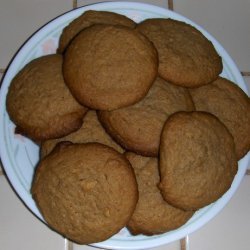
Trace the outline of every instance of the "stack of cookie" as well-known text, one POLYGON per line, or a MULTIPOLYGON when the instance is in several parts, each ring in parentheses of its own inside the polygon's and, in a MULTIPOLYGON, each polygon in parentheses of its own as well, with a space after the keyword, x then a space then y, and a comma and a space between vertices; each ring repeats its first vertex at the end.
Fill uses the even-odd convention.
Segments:
POLYGON ((237 171, 237 163, 250 149, 250 102, 248 96, 235 84, 219 75, 222 71, 222 61, 213 45, 200 31, 186 23, 170 19, 149 19, 137 24, 125 16, 105 11, 87 11, 66 26, 61 35, 57 54, 40 57, 27 64, 12 81, 7 98, 7 109, 11 119, 16 125, 16 132, 27 136, 41 146, 41 158, 36 169, 31 191, 37 205, 49 226, 64 236, 82 245, 105 240, 126 226, 132 234, 141 234, 150 235, 163 233, 180 227, 199 209, 217 200, 229 189, 237 171))

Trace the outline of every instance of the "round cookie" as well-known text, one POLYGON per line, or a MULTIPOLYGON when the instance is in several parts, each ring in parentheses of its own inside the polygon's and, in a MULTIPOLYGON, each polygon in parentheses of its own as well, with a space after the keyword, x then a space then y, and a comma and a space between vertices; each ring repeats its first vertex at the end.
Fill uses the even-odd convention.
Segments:
POLYGON ((250 149, 250 102, 249 98, 237 85, 230 81, 224 78, 220 77, 216 80, 208 85, 197 88, 191 89, 190 92, 194 100, 195 106, 198 111, 205 111, 211 113, 219 118, 227 127, 233 136, 235 143, 237 159, 241 159, 250 149))
POLYGON ((119 143, 125 148, 131 151, 147 156, 157 156, 160 142, 160 135, 164 124, 169 115, 178 111, 191 111, 195 109, 190 95, 187 89, 173 85, 158 77, 144 99, 137 103, 131 106, 111 111, 102 111, 98 112, 99 119, 109 134, 119 143))
POLYGON ((187 87, 194 87, 206 84, 216 79, 222 70, 222 62, 221 58, 216 51, 212 43, 199 31, 194 27, 183 22, 171 19, 163 19, 158 18, 154 19, 148 19, 138 24, 137 29, 149 38, 154 43, 159 55, 159 75, 163 78, 175 84, 187 87))
POLYGON ((157 186, 160 180, 158 166, 158 159, 156 158, 143 157, 130 152, 126 152, 125 155, 130 162, 135 172, 136 177, 138 185, 139 195, 139 199, 135 210, 130 220, 127 225, 128 229, 134 234, 142 234, 149 235, 160 234, 177 228, 186 223, 189 218, 193 215, 193 211, 184 211, 180 209, 174 207, 167 203, 162 197, 160 191, 157 186))
POLYGON ((59 42, 58 52, 62 54, 72 39, 82 30, 94 24, 100 24, 98 23, 104 24, 119 25, 123 25, 132 28, 136 25, 134 21, 120 14, 104 11, 98 11, 90 10, 85 12, 81 15, 72 21, 69 25, 64 28, 60 37, 59 42))
POLYGON ((124 152, 123 148, 122 148, 107 134, 102 126, 98 120, 97 116, 95 111, 91 110, 85 115, 83 122, 83 123, 80 129, 64 137, 56 139, 52 139, 44 141, 41 145, 41 149, 40 152, 41 158, 42 158, 49 154, 53 149, 56 145, 58 143, 64 141, 66 141, 74 143, 83 143, 94 142, 103 144, 113 148, 119 152, 122 153, 124 152))
POLYGON ((48 225, 68 239, 81 244, 86 244, 103 241, 115 234, 126 225, 134 210, 138 199, 138 192, 137 185, 133 170, 130 164, 123 155, 111 148, 101 144, 95 143, 82 144, 58 145, 52 152, 40 162, 35 173, 34 180, 32 186, 32 194, 36 203, 48 225))
POLYGON ((100 24, 96 24, 83 30, 76 36, 67 49, 64 57, 63 70, 65 81, 72 93, 79 102, 93 109, 102 110, 111 110, 133 104, 143 98, 147 93, 156 77, 158 66, 158 55, 152 43, 145 37, 137 31, 123 26, 116 26, 100 24))
POLYGON ((237 171, 237 158, 236 158, 234 141, 232 136, 223 123, 220 122, 216 117, 209 113, 208 112, 178 112, 169 117, 164 126, 161 137, 160 152, 160 164, 159 162, 161 181, 159 186, 165 200, 174 206, 178 207, 185 210, 196 210, 209 204, 215 201, 219 198, 229 189, 237 171))
POLYGON ((24 134, 36 141, 40 141, 52 138, 60 137, 68 134, 76 130, 81 126, 83 117, 87 111, 85 107, 80 105, 73 97, 65 84, 62 73, 62 56, 54 54, 55 55, 48 55, 35 59, 30 62, 15 76, 10 85, 7 97, 7 110, 11 119, 17 126, 16 132, 24 134))

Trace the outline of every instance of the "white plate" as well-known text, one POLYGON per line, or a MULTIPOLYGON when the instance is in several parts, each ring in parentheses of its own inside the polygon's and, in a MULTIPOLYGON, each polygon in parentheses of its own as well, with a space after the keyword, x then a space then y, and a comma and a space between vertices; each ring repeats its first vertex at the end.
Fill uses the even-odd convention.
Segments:
MULTIPOLYGON (((11 62, 3 79, 0 97, 1 106, 0 107, 0 147, 1 159, 6 173, 11 184, 17 193, 31 211, 38 217, 43 220, 30 193, 30 190, 34 169, 38 161, 38 147, 28 139, 22 136, 14 134, 14 125, 10 120, 6 110, 5 102, 9 84, 18 71, 31 60, 45 54, 55 53, 57 46, 59 36, 63 28, 72 20, 78 16, 84 11, 91 9, 96 10, 102 10, 115 12, 126 15, 135 21, 139 22, 145 19, 158 17, 163 18, 171 18, 183 21, 192 25, 199 29, 208 39, 212 41, 216 49, 223 59, 223 64, 224 68, 221 75, 235 82, 247 93, 247 88, 239 71, 232 59, 219 43, 208 33, 199 26, 188 19, 174 12, 147 4, 122 2, 109 2, 90 5, 71 11, 56 18, 45 25, 29 38, 16 54, 11 62)), ((177 229, 161 235, 147 237, 142 235, 132 237, 126 229, 122 229, 118 234, 107 240, 93 245, 101 248, 120 249, 144 249, 159 246, 179 239, 201 227, 217 214, 226 204, 235 192, 239 185, 244 175, 250 159, 249 152, 239 163, 239 169, 237 174, 229 191, 216 202, 196 212, 192 218, 183 226, 177 229)))

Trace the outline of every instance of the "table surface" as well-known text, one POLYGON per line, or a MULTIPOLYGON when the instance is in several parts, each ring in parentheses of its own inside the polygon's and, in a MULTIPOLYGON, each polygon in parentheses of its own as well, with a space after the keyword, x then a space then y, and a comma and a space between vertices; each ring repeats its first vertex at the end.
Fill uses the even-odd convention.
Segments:
MULTIPOLYGON (((198 0, 140 1, 136 2, 145 2, 172 9, 177 12, 186 16, 201 25, 213 35, 224 47, 229 53, 235 61, 243 75, 250 90, 250 28, 249 24, 250 10, 250 0, 223 0, 219 1, 213 0, 207 1, 203 0, 197 1, 198 0)), ((31 213, 19 199, 14 192, 7 181, 0 166, 0 249, 9 250, 41 250, 82 250, 95 249, 89 246, 82 246, 69 242, 56 233, 51 230, 31 213)), ((181 241, 175 242, 155 249, 176 250, 219 250, 223 249, 232 250, 250 250, 250 239, 249 235, 250 227, 250 175, 246 174, 239 188, 234 196, 221 213, 199 230, 189 235, 181 241)), ((54 17, 76 7, 91 3, 99 2, 100 1, 48 0, 15 0, 11 1, 1 1, 0 6, 0 78, 12 57, 17 50, 28 37, 42 25, 54 17)))

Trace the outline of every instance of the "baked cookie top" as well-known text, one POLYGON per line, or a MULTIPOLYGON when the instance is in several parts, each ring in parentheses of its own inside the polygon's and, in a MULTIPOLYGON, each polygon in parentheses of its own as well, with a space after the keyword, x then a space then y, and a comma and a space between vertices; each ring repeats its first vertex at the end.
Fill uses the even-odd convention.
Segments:
POLYGON ((242 158, 250 149, 250 101, 248 96, 235 84, 229 80, 220 77, 210 84, 202 87, 196 88, 190 90, 195 104, 196 109, 200 111, 205 111, 213 114, 219 118, 227 127, 233 136, 235 141, 236 153, 238 160, 242 158))
POLYGON ((40 141, 52 138, 60 137, 68 134, 76 130, 81 126, 83 118, 88 109, 79 104, 73 97, 65 84, 62 73, 62 56, 54 54, 55 55, 48 55, 35 59, 30 62, 15 76, 10 85, 7 97, 7 110, 12 121, 16 124, 18 133, 24 134, 36 141, 40 141))
POLYGON ((130 105, 142 99, 147 93, 157 75, 158 63, 158 55, 152 43, 145 37, 137 31, 123 26, 117 26, 101 24, 96 24, 81 31, 74 39, 69 46, 64 56, 63 70, 65 81, 72 93, 79 102, 93 109, 102 110, 111 110, 130 105))
POLYGON ((177 228, 184 224, 194 213, 191 211, 184 211, 180 209, 174 207, 167 203, 162 197, 160 191, 157 186, 160 181, 158 166, 158 159, 156 158, 144 157, 130 152, 126 152, 125 155, 130 162, 135 172, 136 177, 138 185, 139 193, 139 199, 135 210, 127 226, 130 231, 134 234, 140 234, 151 235, 163 233, 177 228))
POLYGON ((159 73, 161 77, 175 84, 187 87, 193 87, 206 84, 216 79, 222 70, 222 62, 221 58, 216 51, 212 43, 198 30, 194 27, 183 22, 171 19, 164 19, 157 18, 153 19, 148 19, 138 24, 137 29, 149 38, 154 43, 159 55, 159 73))
POLYGON ((132 28, 134 28, 136 24, 134 21, 123 15, 111 12, 105 11, 98 11, 90 10, 85 12, 71 22, 64 28, 60 37, 59 42, 58 52, 60 53, 64 52, 64 51, 72 39, 82 30, 94 24, 99 24, 99 23, 103 24, 120 25, 126 26, 132 28))
POLYGON ((68 145, 60 144, 46 157, 39 163, 35 174, 32 186, 32 194, 34 199, 44 218, 49 226, 67 238, 81 244, 86 244, 103 241, 115 234, 127 224, 135 208, 138 198, 138 191, 135 176, 130 164, 124 156, 113 149, 104 145, 96 143, 88 143, 86 144, 74 144, 68 145))
POLYGON ((113 148, 122 154, 125 150, 119 146, 106 132, 98 120, 97 116, 95 111, 91 110, 85 115, 83 122, 83 123, 80 129, 64 137, 56 139, 47 140, 42 143, 40 152, 41 158, 42 158, 49 154, 53 149, 56 145, 58 143, 64 141, 68 141, 74 143, 82 143, 95 142, 104 144, 113 148))
POLYGON ((124 147, 129 150, 147 156, 157 156, 160 142, 160 135, 164 124, 169 115, 178 111, 190 111, 194 110, 194 106, 188 90, 182 87, 171 84, 159 77, 158 77, 149 91, 145 98, 144 98, 139 102, 131 106, 111 111, 99 111, 98 116, 101 122, 111 136, 124 147))
POLYGON ((223 123, 219 121, 216 117, 209 113, 195 111, 197 112, 181 112, 171 115, 165 123, 161 137, 160 152, 160 174, 161 178, 160 187, 163 197, 171 204, 185 210, 195 210, 205 206, 215 201, 219 198, 229 189, 237 171, 237 161, 233 137, 223 123))

